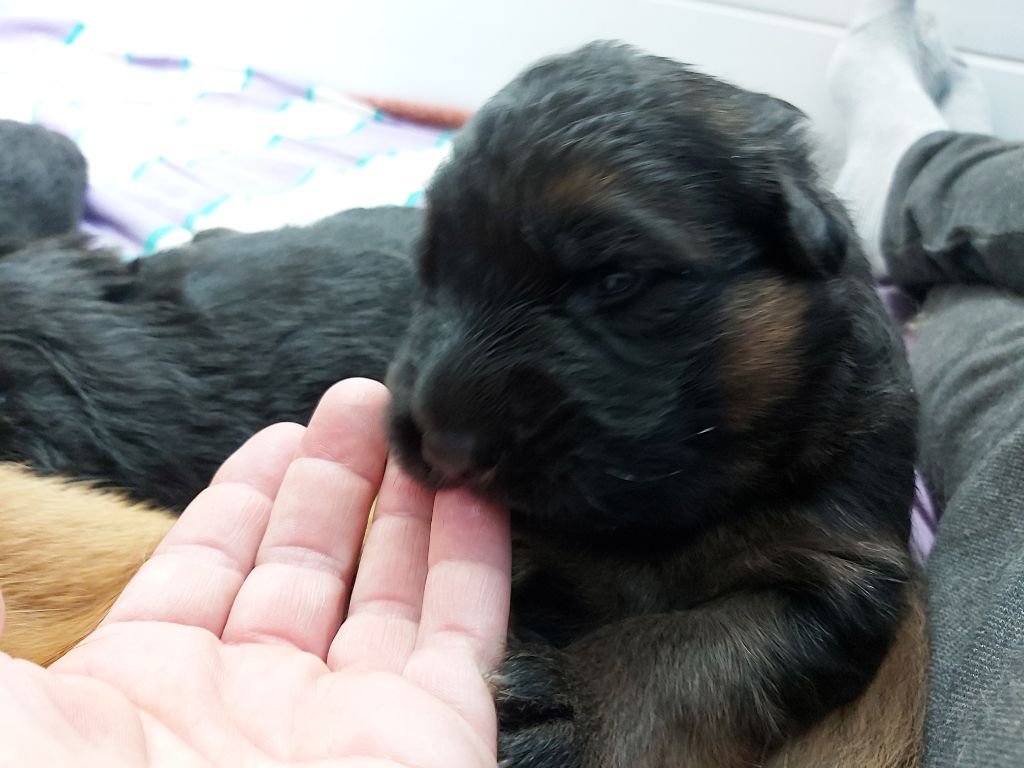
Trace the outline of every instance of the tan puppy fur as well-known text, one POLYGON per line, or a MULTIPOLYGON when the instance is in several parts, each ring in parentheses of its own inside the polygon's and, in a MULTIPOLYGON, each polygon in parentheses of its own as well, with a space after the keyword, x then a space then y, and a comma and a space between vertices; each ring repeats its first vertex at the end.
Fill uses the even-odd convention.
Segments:
POLYGON ((131 501, 119 494, 59 478, 37 476, 29 470, 13 464, 0 464, 0 589, 6 609, 6 621, 0 639, 0 651, 46 666, 60 657, 92 631, 104 617, 120 592, 174 523, 174 515, 131 501))

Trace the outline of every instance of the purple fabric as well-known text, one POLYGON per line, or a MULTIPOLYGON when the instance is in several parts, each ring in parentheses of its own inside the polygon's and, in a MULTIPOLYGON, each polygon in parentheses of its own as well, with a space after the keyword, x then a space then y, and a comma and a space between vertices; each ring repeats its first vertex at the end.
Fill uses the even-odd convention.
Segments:
POLYGON ((73 39, 82 26, 79 22, 72 20, 39 19, 10 17, 0 19, 0 41, 19 40, 34 36, 58 39, 65 42, 73 39))
POLYGON ((91 167, 84 228, 102 244, 122 249, 126 255, 144 254, 188 240, 196 231, 216 225, 248 230, 306 223, 341 209, 363 205, 415 204, 434 166, 443 159, 449 132, 392 118, 336 92, 257 70, 228 70, 192 61, 185 55, 159 55, 106 48, 109 36, 75 20, 42 20, 2 16, 0 23, 1 59, 9 79, 17 76, 22 103, 0 102, 0 116, 24 120, 27 116, 78 141, 91 167), (300 193, 302 187, 316 177, 316 192, 300 193))
MULTIPOLYGON (((937 507, 923 477, 917 472, 915 478, 915 497, 911 512, 912 533, 911 538, 912 551, 919 562, 925 562, 933 544, 939 521, 940 512, 937 507)), ((905 346, 909 349, 913 342, 913 333, 907 325, 919 309, 919 304, 908 293, 894 285, 880 285, 878 291, 891 317, 902 327, 902 336, 905 346)))

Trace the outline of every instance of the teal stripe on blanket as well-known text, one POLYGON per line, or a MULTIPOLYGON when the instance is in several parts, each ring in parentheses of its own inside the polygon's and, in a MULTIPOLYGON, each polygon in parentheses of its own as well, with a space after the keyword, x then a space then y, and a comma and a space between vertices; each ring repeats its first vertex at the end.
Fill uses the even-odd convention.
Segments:
POLYGON ((151 232, 145 241, 143 248, 143 253, 147 255, 154 253, 160 240, 169 233, 178 228, 174 225, 164 225, 151 232))
POLYGON ((190 232, 194 232, 195 222, 199 217, 209 215, 219 207, 225 203, 230 198, 230 194, 223 194, 198 210, 186 216, 182 226, 190 232))
POLYGON ((83 23, 79 22, 72 29, 64 40, 65 45, 70 45, 74 43, 81 34, 85 28, 83 23))

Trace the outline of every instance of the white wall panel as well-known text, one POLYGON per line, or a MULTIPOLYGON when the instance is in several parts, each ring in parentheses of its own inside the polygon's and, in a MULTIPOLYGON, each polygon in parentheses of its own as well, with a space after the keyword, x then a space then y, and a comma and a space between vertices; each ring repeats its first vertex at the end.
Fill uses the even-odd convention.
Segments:
MULTIPOLYGON (((138 52, 164 52, 236 66, 262 66, 359 92, 436 101, 470 107, 478 105, 520 69, 541 55, 569 49, 593 38, 621 38, 662 54, 676 57, 745 86, 769 91, 792 101, 828 127, 834 120, 824 78, 828 60, 849 16, 853 0, 332 0, 291 0, 285 5, 239 0, 178 0, 157 3, 125 0, 0 0, 0 11, 84 16, 92 33, 131 42, 138 52)), ((998 132, 1024 139, 1024 2, 1020 0, 922 0, 922 6, 936 12, 943 31, 967 52, 994 96, 998 132)))
MULTIPOLYGON (((1024 4, 1019 0, 919 0, 918 7, 940 19, 945 38, 960 49, 993 55, 1024 60, 1024 4)), ((718 0, 720 4, 731 5, 761 11, 768 14, 784 15, 842 26, 850 22, 856 3, 852 0, 718 0)))

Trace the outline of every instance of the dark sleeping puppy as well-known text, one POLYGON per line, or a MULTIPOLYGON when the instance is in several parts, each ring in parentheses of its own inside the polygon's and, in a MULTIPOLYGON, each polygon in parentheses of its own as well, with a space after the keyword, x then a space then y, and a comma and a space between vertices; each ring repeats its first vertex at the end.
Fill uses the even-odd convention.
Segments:
POLYGON ((360 376, 382 379, 407 323, 414 277, 408 254, 421 227, 422 213, 408 208, 347 211, 309 227, 254 234, 219 233, 185 247, 133 262, 83 248, 79 242, 43 242, 0 258, 0 460, 23 462, 40 471, 105 481, 139 498, 180 510, 205 486, 220 463, 257 429, 279 420, 306 421, 324 390, 341 377, 360 376))
POLYGON ((62 135, 35 124, 26 124, 9 120, 0 120, 0 253, 5 253, 41 238, 72 232, 79 226, 84 209, 87 174, 86 161, 74 142, 62 135))
MULTIPOLYGON (((915 403, 901 346, 878 300, 848 217, 814 176, 794 108, 623 46, 601 43, 537 64, 496 95, 457 137, 451 158, 430 184, 425 237, 417 266, 422 284, 407 338, 390 372, 393 439, 404 465, 427 484, 468 486, 512 508, 515 533, 513 619, 509 656, 496 676, 501 765, 536 768, 764 765, 788 742, 859 696, 874 678, 912 604, 913 569, 907 550, 913 483, 915 403)), ((871 765, 914 765, 915 733, 892 752, 871 765)))

